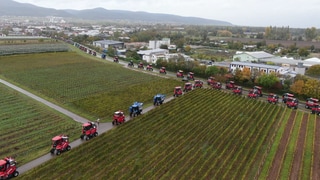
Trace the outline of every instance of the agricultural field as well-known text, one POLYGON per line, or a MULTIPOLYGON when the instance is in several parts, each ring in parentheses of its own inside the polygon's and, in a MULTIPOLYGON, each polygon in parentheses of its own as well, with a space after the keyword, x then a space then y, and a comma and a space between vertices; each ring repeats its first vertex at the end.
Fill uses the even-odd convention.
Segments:
POLYGON ((315 127, 319 127, 319 118, 313 115, 268 103, 209 89, 197 89, 186 94, 150 111, 146 114, 124 124, 74 149, 68 153, 62 155, 21 176, 21 179, 42 179, 48 177, 55 179, 67 178, 72 179, 288 179, 294 177, 298 179, 317 179, 319 157, 319 130, 315 127))
POLYGON ((56 43, 46 44, 43 43, 39 44, 34 44, 16 45, 0 45, 0 56, 9 55, 24 54, 37 53, 56 52, 64 52, 69 50, 68 46, 65 44, 60 43, 56 43))
POLYGON ((14 156, 20 165, 24 164, 40 156, 49 152, 51 148, 51 138, 59 134, 64 133, 68 134, 71 141, 79 138, 81 127, 81 125, 70 118, 63 115, 41 104, 34 100, 19 93, 4 85, 0 84, 0 130, 1 134, 0 139, 0 157, 14 156))
POLYGON ((152 103, 152 99, 155 94, 160 93, 166 94, 171 96, 173 92, 173 88, 178 85, 182 85, 182 82, 172 79, 167 79, 138 72, 129 70, 117 64, 96 58, 96 60, 82 56, 74 52, 63 52, 59 53, 48 53, 5 56, 0 57, 0 77, 13 83, 31 92, 68 109, 76 113, 89 119, 101 118, 101 122, 111 120, 113 112, 120 109, 126 112, 131 104, 135 101, 140 101, 147 105, 152 103))

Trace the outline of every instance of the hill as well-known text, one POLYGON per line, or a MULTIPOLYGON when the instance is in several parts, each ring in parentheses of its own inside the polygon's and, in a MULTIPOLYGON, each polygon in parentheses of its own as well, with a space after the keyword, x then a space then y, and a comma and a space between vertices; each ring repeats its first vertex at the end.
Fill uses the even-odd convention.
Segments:
POLYGON ((141 12, 125 11, 121 10, 109 10, 102 8, 98 8, 83 10, 58 10, 51 8, 45 8, 26 3, 19 3, 12 0, 1 0, 0 9, 0 16, 28 16, 35 17, 56 16, 60 17, 81 19, 85 20, 106 21, 115 21, 147 23, 163 23, 182 24, 205 25, 230 26, 232 26, 232 24, 228 22, 224 21, 208 19, 193 17, 186 17, 174 15, 166 14, 153 13, 141 12))

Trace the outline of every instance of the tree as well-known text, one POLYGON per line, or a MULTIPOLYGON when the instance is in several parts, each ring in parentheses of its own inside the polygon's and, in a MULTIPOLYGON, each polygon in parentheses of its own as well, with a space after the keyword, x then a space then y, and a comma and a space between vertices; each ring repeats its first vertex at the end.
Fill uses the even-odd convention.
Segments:
POLYGON ((109 46, 107 52, 108 56, 112 57, 116 55, 116 50, 113 48, 115 47, 109 46))
POLYGON ((317 36, 317 31, 315 27, 311 27, 313 28, 307 28, 305 31, 305 35, 307 40, 310 40, 308 41, 315 39, 317 36))
POLYGON ((303 93, 305 95, 309 97, 319 98, 320 89, 319 91, 319 89, 320 85, 318 80, 314 79, 308 79, 305 84, 304 86, 303 93))
POLYGON ((258 83, 262 85, 264 87, 268 89, 275 85, 276 83, 280 81, 279 78, 275 75, 277 74, 272 73, 270 74, 262 74, 258 79, 258 83))
POLYGON ((291 85, 290 90, 295 93, 299 95, 302 95, 303 93, 303 89, 305 85, 303 80, 298 80, 296 81, 291 85))
POLYGON ((219 67, 215 66, 210 66, 206 68, 205 73, 206 75, 213 76, 220 74, 220 70, 219 67))
POLYGON ((306 75, 314 76, 319 77, 320 75, 320 65, 314 65, 312 66, 306 71, 306 75))
POLYGON ((307 57, 310 53, 307 48, 299 48, 298 52, 299 56, 303 57, 307 57))
POLYGON ((242 82, 246 82, 250 80, 251 78, 251 73, 250 69, 245 67, 244 69, 243 67, 242 74, 242 75, 240 79, 242 82))

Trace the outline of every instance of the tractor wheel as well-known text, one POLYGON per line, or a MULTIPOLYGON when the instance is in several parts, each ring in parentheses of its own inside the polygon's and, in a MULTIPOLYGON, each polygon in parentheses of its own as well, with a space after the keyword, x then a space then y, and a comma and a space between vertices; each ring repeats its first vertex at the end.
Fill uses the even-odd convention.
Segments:
POLYGON ((71 149, 71 146, 69 144, 66 149, 68 151, 72 150, 71 149))
POLYGON ((84 139, 84 135, 82 135, 79 137, 83 140, 84 139))
POLYGON ((56 155, 60 155, 61 153, 61 151, 59 150, 57 150, 56 155))
POLYGON ((13 176, 14 177, 15 177, 19 176, 19 172, 18 171, 14 171, 13 176))
POLYGON ((91 138, 89 136, 86 136, 85 140, 87 141, 91 138))
POLYGON ((56 150, 52 149, 50 151, 51 154, 54 154, 54 151, 56 150))
POLYGON ((276 104, 278 102, 274 101, 273 104, 276 104))
POLYGON ((310 108, 306 105, 305 108, 308 109, 310 108))
POLYGON ((312 114, 315 114, 315 111, 311 111, 312 114))

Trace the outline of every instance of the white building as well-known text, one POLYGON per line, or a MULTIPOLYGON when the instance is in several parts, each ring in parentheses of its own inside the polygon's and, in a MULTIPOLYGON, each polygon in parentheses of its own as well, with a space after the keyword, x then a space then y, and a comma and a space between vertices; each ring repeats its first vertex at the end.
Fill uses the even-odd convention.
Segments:
POLYGON ((260 60, 267 59, 275 57, 274 55, 267 53, 263 51, 257 51, 255 52, 236 52, 236 53, 233 57, 233 61, 248 62, 259 62, 260 60))
POLYGON ((233 72, 237 69, 241 70, 241 72, 244 68, 248 68, 251 72, 254 70, 258 70, 256 71, 264 73, 268 74, 273 73, 285 74, 288 70, 288 68, 286 68, 278 66, 262 64, 253 63, 243 62, 231 62, 229 66, 229 70, 232 72, 233 72))
POLYGON ((164 39, 160 40, 149 41, 149 49, 159 49, 161 45, 167 45, 169 48, 170 44, 170 38, 162 38, 164 39))
POLYGON ((156 63, 157 60, 161 58, 164 59, 166 54, 170 53, 169 52, 169 50, 165 49, 153 49, 151 50, 141 50, 137 52, 138 54, 142 56, 142 60, 146 61, 148 63, 156 63))

